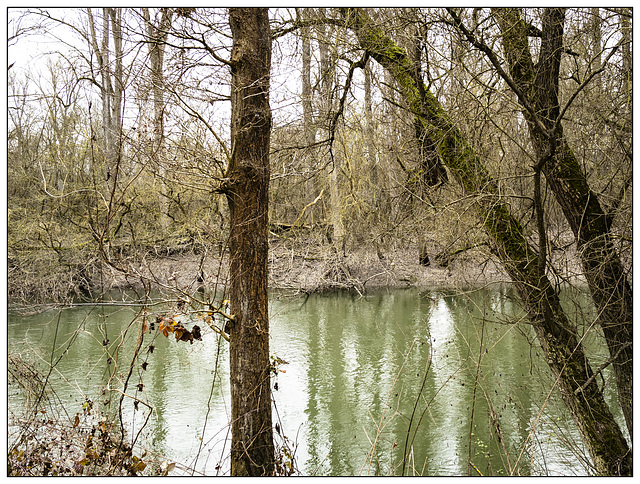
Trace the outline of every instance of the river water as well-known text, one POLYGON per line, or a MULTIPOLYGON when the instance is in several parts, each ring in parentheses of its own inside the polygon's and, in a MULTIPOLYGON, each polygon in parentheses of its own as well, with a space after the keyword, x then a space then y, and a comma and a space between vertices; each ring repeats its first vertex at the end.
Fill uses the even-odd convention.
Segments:
MULTIPOLYGON (((285 361, 272 381, 277 445, 287 444, 294 454, 296 468, 302 475, 585 475, 584 450, 573 424, 555 391, 551 391, 553 381, 530 328, 526 324, 509 288, 461 292, 404 290, 384 291, 362 297, 340 294, 287 297, 275 295, 270 299, 271 355, 285 361)), ((123 413, 129 436, 138 436, 136 444, 178 464, 174 473, 228 474, 230 402, 228 380, 228 354, 225 341, 211 330, 203 330, 202 340, 190 344, 160 335, 156 327, 145 334, 126 392, 148 403, 134 408, 132 399, 124 398, 123 413)), ((120 304, 82 306, 63 310, 51 310, 30 316, 10 311, 8 321, 8 351, 39 362, 41 368, 53 360, 55 367, 50 379, 69 416, 79 411, 88 397, 99 407, 109 398, 100 393, 115 366, 114 387, 127 378, 140 325, 139 307, 129 302, 125 293, 120 304)), ((19 413, 22 398, 18 388, 9 388, 9 413, 19 413)), ((604 360, 597 334, 584 340, 595 351, 593 366, 604 360)), ((605 389, 614 413, 619 416, 610 384, 605 389)), ((573 294, 567 306, 577 299, 581 308, 584 296, 573 294)), ((149 322, 163 307, 151 306, 149 322)), ((113 413, 114 401, 104 407, 113 413)))

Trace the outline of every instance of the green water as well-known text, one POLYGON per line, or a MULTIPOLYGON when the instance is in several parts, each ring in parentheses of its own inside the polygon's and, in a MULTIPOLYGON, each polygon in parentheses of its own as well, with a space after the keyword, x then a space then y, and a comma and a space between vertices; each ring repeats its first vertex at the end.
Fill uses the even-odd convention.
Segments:
MULTIPOLYGON (((483 290, 460 294, 411 290, 382 292, 362 297, 338 294, 306 297, 271 297, 271 353, 288 362, 273 380, 274 419, 295 454, 297 468, 302 475, 418 475, 585 475, 582 446, 573 424, 556 394, 549 391, 553 382, 535 341, 508 289, 483 290)), ((189 344, 159 335, 156 328, 145 335, 126 391, 149 404, 135 409, 130 398, 123 399, 123 414, 129 436, 137 436, 137 444, 180 464, 176 473, 228 474, 230 402, 226 343, 210 330, 203 330, 203 340, 189 344)), ((69 416, 78 412, 87 397, 112 413, 120 396, 100 393, 112 373, 111 387, 120 389, 127 376, 141 324, 137 305, 87 306, 26 316, 10 311, 8 322, 8 352, 39 359, 40 369, 52 361, 57 363, 50 379, 69 416)), ((9 412, 19 414, 22 394, 12 385, 9 389, 9 412)), ((149 321, 163 307, 152 306, 149 321)), ((595 335, 592 339, 591 347, 599 347, 595 335)), ((594 366, 605 356, 595 357, 594 366)))

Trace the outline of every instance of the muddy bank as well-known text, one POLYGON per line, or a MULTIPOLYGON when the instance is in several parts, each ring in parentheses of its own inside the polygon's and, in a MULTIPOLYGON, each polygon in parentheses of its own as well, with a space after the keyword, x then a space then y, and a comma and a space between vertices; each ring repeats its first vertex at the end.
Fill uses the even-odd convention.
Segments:
MULTIPOLYGON (((427 266, 419 264, 417 248, 399 249, 380 254, 370 249, 362 249, 344 253, 338 252, 330 245, 300 246, 294 248, 276 245, 270 249, 269 266, 269 285, 270 289, 304 293, 313 293, 337 290, 348 290, 363 294, 370 290, 385 288, 466 288, 511 282, 508 276, 492 256, 480 250, 469 251, 455 257, 444 266, 433 261, 427 266)), ((108 267, 101 282, 104 290, 121 289, 133 286, 141 286, 141 276, 164 289, 178 288, 189 291, 203 284, 208 287, 223 286, 228 277, 227 257, 214 253, 187 253, 147 258, 141 263, 129 263, 130 271, 126 276, 108 267)), ((564 275, 573 282, 580 281, 579 265, 565 254, 564 275)))

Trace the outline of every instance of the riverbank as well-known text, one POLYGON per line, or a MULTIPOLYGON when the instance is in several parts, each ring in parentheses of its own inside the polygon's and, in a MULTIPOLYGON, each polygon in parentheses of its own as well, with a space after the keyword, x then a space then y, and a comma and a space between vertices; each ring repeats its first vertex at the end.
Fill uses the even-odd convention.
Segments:
MULTIPOLYGON (((345 251, 336 245, 307 239, 273 237, 270 242, 269 259, 269 289, 295 293, 316 293, 344 290, 362 294, 368 291, 385 288, 454 289, 477 288, 492 284, 510 283, 510 279, 486 245, 446 252, 435 244, 428 248, 429 265, 420 264, 417 244, 381 249, 372 244, 362 244, 345 251)), ((35 303, 66 300, 70 297, 94 298, 112 290, 139 289, 146 285, 152 289, 178 290, 191 292, 203 285, 213 290, 224 287, 229 279, 228 268, 228 251, 212 246, 184 244, 179 246, 154 246, 142 251, 120 253, 114 263, 118 268, 102 263, 97 256, 87 252, 77 255, 72 263, 61 265, 45 253, 32 254, 32 263, 15 256, 10 261, 8 292, 9 300, 24 303, 35 303)), ((580 262, 570 236, 566 237, 562 249, 550 251, 555 276, 561 282, 584 283, 580 262)))
MULTIPOLYGON (((369 248, 363 248, 344 253, 337 251, 330 245, 303 245, 291 246, 272 244, 269 256, 269 288, 273 290, 284 290, 296 293, 313 293, 346 290, 362 294, 370 290, 385 288, 459 288, 480 287, 491 284, 509 283, 510 279, 495 258, 482 249, 469 250, 453 257, 445 265, 437 263, 432 256, 430 264, 426 266, 419 263, 417 247, 390 250, 383 254, 369 248)), ((128 263, 132 270, 126 276, 110 267, 103 273, 101 283, 106 290, 121 289, 140 285, 143 278, 166 288, 177 287, 184 289, 194 288, 201 284, 209 287, 222 286, 228 278, 227 254, 197 253, 191 252, 148 258, 141 263, 128 263)), ((554 263, 563 268, 562 276, 572 283, 581 281, 580 266, 574 253, 564 252, 556 254, 554 263)))

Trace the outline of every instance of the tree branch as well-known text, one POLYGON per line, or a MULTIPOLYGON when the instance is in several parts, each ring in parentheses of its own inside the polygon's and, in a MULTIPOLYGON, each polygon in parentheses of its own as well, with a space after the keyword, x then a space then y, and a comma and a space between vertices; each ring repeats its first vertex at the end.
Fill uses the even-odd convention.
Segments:
POLYGON ((344 26, 344 21, 337 19, 325 17, 320 18, 301 20, 295 20, 291 22, 291 27, 285 28, 278 30, 272 30, 272 39, 275 39, 300 29, 314 26, 323 25, 344 26))
POLYGON ((632 344, 631 342, 627 342, 620 346, 620 347, 614 356, 611 357, 596 370, 585 382, 585 383, 574 391, 575 395, 584 391, 589 385, 597 376, 599 374, 608 366, 616 360, 620 353, 632 344))
POLYGON ((511 76, 503 69, 497 56, 493 50, 482 40, 478 40, 475 36, 463 23, 461 19, 453 8, 446 8, 447 11, 453 19, 455 26, 464 34, 468 41, 486 55, 498 73, 509 86, 517 96, 518 100, 531 116, 538 128, 547 137, 551 136, 540 120, 534 108, 529 102, 527 98, 517 85, 511 76))

